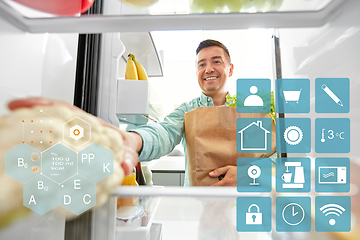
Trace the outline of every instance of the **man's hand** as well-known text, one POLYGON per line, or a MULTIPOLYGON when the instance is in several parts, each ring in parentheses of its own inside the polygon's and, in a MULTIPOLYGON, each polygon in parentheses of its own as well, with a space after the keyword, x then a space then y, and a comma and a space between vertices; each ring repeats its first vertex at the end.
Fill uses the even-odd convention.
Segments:
POLYGON ((224 167, 218 168, 209 173, 209 176, 212 177, 218 177, 221 175, 225 174, 224 178, 220 181, 216 183, 211 185, 212 186, 237 186, 237 166, 229 165, 224 167))
MULTIPOLYGON (((138 161, 138 152, 137 150, 139 143, 135 141, 139 141, 139 137, 142 142, 141 137, 139 136, 134 136, 135 133, 132 134, 121 131, 114 126, 103 121, 102 119, 98 118, 102 125, 118 130, 122 136, 124 141, 124 160, 121 165, 126 175, 131 174, 138 161)), ((35 98, 19 99, 9 102, 8 106, 10 110, 14 110, 18 108, 30 108, 39 105, 45 106, 60 105, 65 106, 69 108, 74 111, 84 111, 79 108, 75 106, 70 105, 64 102, 49 99, 39 98, 35 98)))

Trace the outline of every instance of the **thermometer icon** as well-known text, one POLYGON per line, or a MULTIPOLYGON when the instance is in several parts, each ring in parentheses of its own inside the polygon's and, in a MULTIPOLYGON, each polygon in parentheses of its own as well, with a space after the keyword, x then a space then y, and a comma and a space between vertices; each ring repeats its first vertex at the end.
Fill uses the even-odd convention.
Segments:
MULTIPOLYGON (((345 139, 343 135, 344 135, 344 132, 334 133, 334 130, 331 129, 327 131, 328 135, 327 138, 331 140, 335 138, 333 137, 339 137, 339 139, 343 140, 345 139)), ((320 141, 323 143, 325 142, 325 128, 322 128, 321 139, 320 141)))
POLYGON ((340 106, 342 107, 343 105, 341 101, 325 84, 324 83, 321 87, 325 92, 332 100, 340 106))

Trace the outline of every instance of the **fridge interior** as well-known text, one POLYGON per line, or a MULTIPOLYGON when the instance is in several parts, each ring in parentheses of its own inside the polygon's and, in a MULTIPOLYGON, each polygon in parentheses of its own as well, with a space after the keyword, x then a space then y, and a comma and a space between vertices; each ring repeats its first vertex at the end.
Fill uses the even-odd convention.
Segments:
MULTIPOLYGON (((348 194, 352 200, 352 230, 348 233, 319 233, 313 228, 309 233, 278 233, 273 224, 271 233, 240 233, 236 231, 236 198, 248 194, 237 193, 235 188, 212 191, 202 188, 194 190, 177 187, 152 188, 148 187, 119 187, 102 208, 96 210, 84 221, 91 225, 89 235, 84 234, 83 239, 130 239, 138 234, 144 239, 159 239, 160 233, 163 239, 239 239, 243 238, 266 239, 356 239, 359 233, 359 222, 358 190, 360 182, 356 174, 359 167, 359 153, 357 135, 359 128, 357 124, 359 108, 355 105, 358 101, 360 52, 359 41, 359 16, 360 4, 356 1, 297 1, 296 5, 284 0, 277 13, 272 11, 264 15, 253 9, 244 9, 245 15, 229 14, 230 8, 215 8, 216 14, 203 14, 191 9, 190 1, 160 1, 152 7, 144 10, 135 10, 115 1, 105 1, 103 16, 90 16, 85 20, 83 16, 59 17, 22 8, 7 1, 1 1, 0 29, 0 59, 2 76, 0 92, 0 115, 10 114, 6 106, 11 99, 33 96, 49 97, 72 104, 74 95, 78 38, 78 33, 103 32, 100 74, 98 116, 115 125, 119 124, 117 116, 117 81, 123 78, 125 62, 122 56, 132 47, 123 43, 121 36, 150 35, 158 50, 152 53, 158 60, 157 66, 148 68, 157 69, 147 82, 156 93, 150 100, 159 114, 155 116, 146 109, 139 114, 161 119, 178 105, 199 95, 200 91, 196 83, 194 65, 196 45, 203 39, 214 38, 226 43, 234 57, 235 73, 231 80, 231 92, 235 90, 236 78, 268 78, 276 80, 272 36, 276 35, 280 39, 282 78, 309 78, 312 90, 315 79, 321 77, 345 77, 350 79, 350 97, 351 109, 349 113, 337 115, 351 119, 351 152, 344 155, 351 160, 351 188, 348 194), (141 197, 150 203, 151 225, 145 223, 141 230, 132 228, 125 230, 117 225, 115 201, 115 196, 141 197), (169 42, 180 39, 185 35, 192 37, 184 39, 183 55, 170 51, 174 48, 169 42), (187 77, 186 87, 178 73, 179 67, 187 77), (171 89, 182 89, 173 93, 171 89), (186 95, 187 88, 191 89, 186 95)), ((0 239, 24 238, 29 235, 31 239, 47 239, 56 235, 58 239, 65 239, 65 219, 50 213, 40 216, 34 213, 16 223, 0 231, 0 239)), ((308 118, 314 119, 320 115, 315 113, 315 92, 310 92, 311 108, 308 118)), ((312 141, 312 152, 304 155, 313 159, 319 156, 314 152, 315 145, 312 141)), ((277 197, 275 190, 264 196, 277 197)), ((146 163, 152 167, 162 160, 146 163)), ((321 117, 331 117, 331 114, 321 114, 321 117)), ((297 157, 304 156, 300 154, 288 154, 297 157)), ((316 196, 313 189, 308 195, 316 196)), ((155 170, 165 170, 161 166, 155 170)), ((149 60, 151 64, 157 61, 149 60)))

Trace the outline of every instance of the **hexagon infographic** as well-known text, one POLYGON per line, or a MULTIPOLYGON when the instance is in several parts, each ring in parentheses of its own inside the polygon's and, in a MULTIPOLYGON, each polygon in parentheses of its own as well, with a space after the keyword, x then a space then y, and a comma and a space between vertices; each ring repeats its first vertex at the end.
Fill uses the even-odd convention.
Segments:
POLYGON ((22 183, 24 183, 35 177, 39 175, 40 171, 41 163, 41 153, 33 148, 26 144, 20 144, 5 153, 5 173, 22 183))
POLYGON ((78 117, 76 117, 63 124, 63 140, 71 145, 76 148, 82 146, 87 143, 91 140, 91 125, 85 121, 78 117))
POLYGON ((84 138, 84 130, 81 126, 77 125, 74 126, 70 128, 69 136, 75 140, 77 141, 78 140, 82 138, 83 136, 84 138))
POLYGON ((47 176, 54 180, 58 183, 62 182, 77 174, 77 155, 74 151, 63 145, 59 143, 43 152, 42 155, 42 173, 47 176))
POLYGON ((22 120, 24 132, 24 137, 23 142, 31 146, 40 151, 43 151, 50 146, 54 145, 59 142, 61 134, 60 129, 60 125, 59 121, 55 118, 44 112, 41 110, 36 114, 23 120, 22 120))
POLYGON ((66 209, 77 215, 78 215, 96 205, 96 187, 94 183, 90 181, 78 174, 77 174, 60 185, 60 205, 66 209))
MULTIPOLYGON (((5 173, 23 184, 23 205, 37 213, 42 215, 60 205, 75 214, 78 215, 96 205, 96 184, 114 173, 114 155, 112 151, 96 143, 89 146, 78 153, 67 147, 57 140, 55 136, 60 137, 60 122, 41 110, 40 112, 22 121, 24 132, 24 139, 18 141, 23 143, 16 146, 5 153, 5 173), (50 139, 50 142, 44 143, 50 139)), ((79 118, 75 117, 62 125, 63 141, 77 148, 87 143, 91 140, 91 128, 90 124, 79 118)))
POLYGON ((51 210, 59 205, 59 185, 55 182, 47 177, 43 175, 39 175, 39 176, 27 182, 23 186, 23 205, 27 207, 37 213, 42 215, 51 210))
POLYGON ((104 179, 113 174, 114 169, 113 152, 102 146, 96 143, 95 143, 79 152, 78 157, 79 170, 79 174, 87 178, 96 183, 97 183, 104 179))

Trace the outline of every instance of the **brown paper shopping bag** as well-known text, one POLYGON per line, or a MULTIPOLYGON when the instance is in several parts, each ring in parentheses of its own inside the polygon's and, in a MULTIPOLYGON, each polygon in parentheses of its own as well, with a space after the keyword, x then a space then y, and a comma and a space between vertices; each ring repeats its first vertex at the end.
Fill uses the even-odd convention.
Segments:
POLYGON ((208 176, 209 172, 217 168, 229 165, 237 165, 237 159, 241 157, 251 158, 268 157, 272 155, 275 151, 275 124, 272 120, 272 148, 270 153, 238 153, 236 146, 236 124, 237 118, 271 118, 270 114, 260 113, 237 113, 236 107, 220 106, 213 107, 199 107, 185 114, 184 119, 186 146, 187 162, 190 186, 208 186, 220 180, 208 176))

